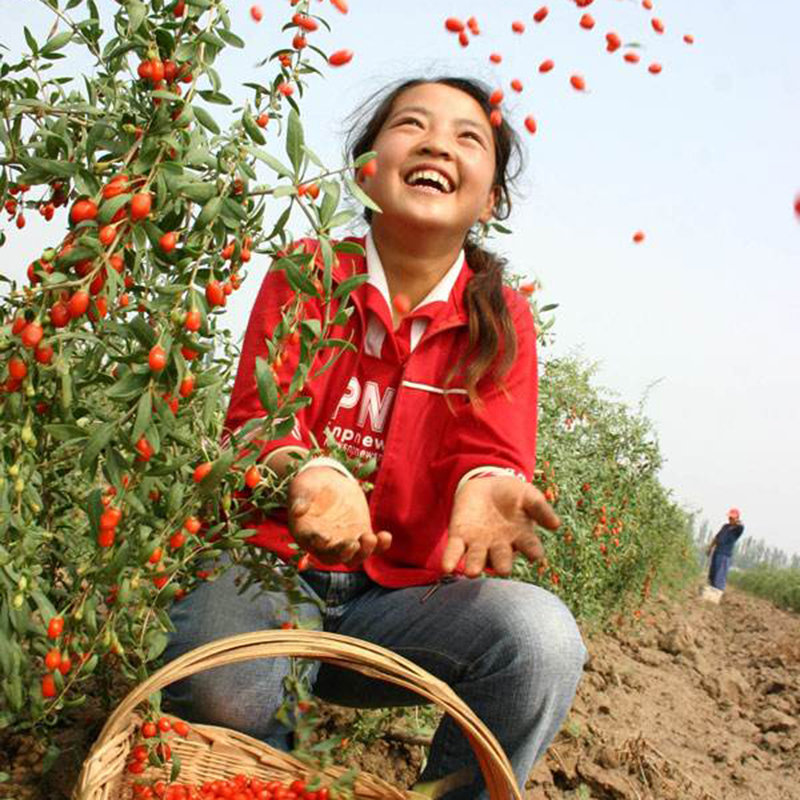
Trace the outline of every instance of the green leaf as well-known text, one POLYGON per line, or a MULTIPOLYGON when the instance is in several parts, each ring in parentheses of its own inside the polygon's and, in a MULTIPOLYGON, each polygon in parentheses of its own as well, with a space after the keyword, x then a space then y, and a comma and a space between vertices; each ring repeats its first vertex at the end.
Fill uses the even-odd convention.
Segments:
POLYGON ((179 481, 173 483, 170 487, 167 498, 167 513, 171 516, 178 512, 182 504, 185 491, 185 487, 183 483, 179 481))
POLYGON ((350 191, 355 199, 367 208, 378 213, 381 213, 381 209, 358 185, 353 179, 352 177, 345 175, 345 181, 350 191))
POLYGON ((197 92, 201 97, 208 102, 223 105, 232 105, 232 100, 225 95, 219 92, 205 90, 197 92))
POLYGON ((364 247, 357 242, 344 240, 339 242, 334 246, 334 250, 338 253, 343 253, 363 256, 365 253, 364 247))
POLYGON ((23 29, 25 39, 34 56, 38 55, 38 45, 35 39, 27 27, 25 26, 23 29))
POLYGON ((147 648, 147 661, 153 661, 162 655, 168 643, 169 638, 166 632, 158 630, 152 630, 146 635, 147 648))
POLYGON ((44 430, 55 439, 62 442, 72 441, 78 439, 86 438, 86 432, 82 429, 75 425, 65 424, 50 424, 44 426, 44 430))
POLYGON ((239 37, 230 31, 223 29, 218 29, 218 33, 220 38, 230 45, 237 48, 242 48, 245 46, 245 42, 239 37))
POLYGON ((220 133, 220 129, 216 121, 210 113, 200 106, 195 105, 192 108, 197 121, 205 128, 215 135, 220 133))
POLYGON ((193 182, 181 185, 179 191, 185 196, 193 201, 203 203, 207 202, 217 194, 217 188, 215 183, 211 182, 193 182))
POLYGON ((141 396, 137 406, 137 411, 136 418, 132 434, 132 438, 137 441, 150 425, 152 417, 152 396, 150 391, 145 391, 141 396))
POLYGON ((354 162, 354 167, 357 169, 373 160, 377 155, 377 151, 370 151, 360 155, 354 162))
POLYGON ((295 175, 299 174, 304 158, 304 138, 302 126, 298 113, 293 109, 291 109, 288 116, 286 143, 286 152, 294 168, 295 175))
POLYGON ((341 189, 340 185, 338 181, 325 181, 323 184, 323 199, 320 208, 320 224, 322 228, 327 228, 339 204, 341 189))
POLYGON ((279 267, 284 269, 288 280, 293 289, 314 297, 319 297, 319 294, 313 282, 292 262, 288 260, 283 260, 279 263, 279 267))
POLYGON ((72 32, 68 31, 65 31, 57 34, 47 41, 40 51, 40 55, 47 56, 59 50, 68 44, 72 38, 72 32))
POLYGON ((205 227, 213 221, 218 215, 222 206, 222 198, 216 195, 206 202, 196 220, 196 227, 199 229, 205 227))
POLYGON ((130 400, 138 396, 149 384, 151 377, 149 372, 143 373, 130 371, 126 374, 105 392, 105 396, 111 399, 118 400, 130 400))
POLYGON ((292 171, 272 155, 261 149, 252 145, 244 145, 244 148, 248 153, 264 163, 280 175, 286 177, 293 177, 292 171))
POLYGON ((105 224, 109 223, 116 213, 129 202, 132 196, 131 194, 123 194, 112 198, 103 202, 98 213, 98 223, 105 224))
POLYGON ((151 326, 145 320, 143 316, 137 314, 128 324, 129 329, 143 346, 149 350, 157 341, 157 337, 156 333, 151 326))
POLYGON ((258 144, 263 145, 267 142, 261 130, 256 123, 251 113, 247 110, 245 110, 242 117, 243 127, 250 138, 258 144))
POLYGON ((333 293, 333 298, 337 299, 341 297, 349 295, 350 293, 369 280, 369 275, 366 273, 355 275, 345 280, 339 284, 333 293))
POLYGON ((116 430, 117 425, 116 421, 101 424, 95 428, 89 437, 86 447, 80 459, 80 467, 85 472, 91 472, 95 462, 101 451, 111 440, 116 430))
POLYGON ((277 410, 278 400, 278 395, 277 388, 271 366, 264 358, 258 357, 256 359, 255 374, 256 382, 260 400, 263 407, 267 413, 272 414, 277 410))
POLYGON ((129 0, 127 5, 128 9, 129 23, 128 34, 130 35, 136 32, 147 15, 148 11, 147 6, 137 0, 129 0))

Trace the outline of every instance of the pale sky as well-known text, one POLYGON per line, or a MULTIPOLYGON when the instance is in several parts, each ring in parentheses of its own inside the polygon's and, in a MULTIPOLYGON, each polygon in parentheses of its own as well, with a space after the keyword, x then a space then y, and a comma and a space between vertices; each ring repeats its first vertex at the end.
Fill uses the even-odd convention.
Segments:
MULTIPOLYGON (((652 383, 644 411, 653 421, 667 462, 661 478, 685 507, 699 510, 716 530, 733 504, 741 509, 747 533, 791 553, 800 553, 794 506, 800 474, 800 432, 793 421, 800 395, 797 347, 800 342, 800 223, 792 209, 800 186, 800 4, 792 0, 718 0, 657 2, 649 14, 637 0, 597 0, 584 10, 568 0, 549 0, 550 16, 539 26, 531 18, 543 1, 406 0, 402 3, 349 0, 350 14, 342 17, 328 2, 312 4, 333 24, 333 32, 312 34, 326 52, 348 47, 356 52, 352 63, 312 81, 302 105, 307 140, 329 166, 340 164, 342 120, 374 90, 397 78, 448 73, 478 77, 506 91, 505 113, 518 125, 528 150, 528 166, 509 226, 515 231, 495 244, 516 271, 543 280, 542 302, 558 302, 555 355, 577 351, 602 365, 596 381, 635 406, 652 383), (445 17, 477 17, 482 32, 464 49, 444 28, 445 17), (625 42, 640 42, 641 64, 630 64, 605 51, 605 32, 616 30, 625 42), (583 74, 588 91, 576 93, 568 83, 571 74, 583 74), (521 126, 528 113, 536 116, 539 131, 532 137, 521 126), (578 26, 580 15, 589 12, 597 22, 591 31, 578 26), (649 24, 653 14, 663 20, 666 32, 659 37, 649 24), (551 73, 541 75, 536 67, 547 57, 556 63, 551 73), (644 244, 633 245, 630 237, 639 228, 647 234, 644 244), (521 95, 509 89, 512 77, 524 82, 521 95), (652 60, 664 65, 659 76, 646 71, 652 60), (525 34, 512 34, 513 20, 525 22, 525 34), (489 64, 491 51, 505 56, 499 67, 489 64), (696 37, 692 47, 681 41, 685 32, 696 37)), ((267 81, 273 72, 254 65, 292 37, 279 29, 291 14, 288 0, 263 0, 264 20, 257 26, 249 17, 250 2, 229 1, 235 30, 248 42, 244 50, 225 54, 218 66, 226 89, 238 103, 249 96, 236 85, 251 79, 267 81)), ((48 28, 49 15, 40 0, 0 0, 0 12, 9 23, 0 40, 16 58, 22 45, 21 26, 26 23, 40 40, 48 28)), ((1 272, 20 277, 40 247, 45 228, 30 216, 22 235, 12 225, 1 272)), ((230 305, 229 325, 242 333, 264 264, 253 260, 252 289, 239 292, 230 305)))

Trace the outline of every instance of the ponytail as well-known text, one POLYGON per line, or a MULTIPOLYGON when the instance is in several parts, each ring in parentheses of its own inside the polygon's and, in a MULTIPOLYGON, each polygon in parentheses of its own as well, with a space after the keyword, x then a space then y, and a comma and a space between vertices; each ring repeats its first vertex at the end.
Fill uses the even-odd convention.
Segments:
POLYGON ((465 255, 468 264, 475 274, 466 286, 465 299, 469 317, 469 342, 467 351, 447 376, 446 386, 452 382, 456 375, 463 371, 465 386, 470 402, 477 410, 482 406, 477 385, 486 377, 502 384, 502 380, 515 360, 517 352, 517 340, 515 328, 505 299, 503 276, 506 261, 485 250, 469 239, 465 244, 465 255))

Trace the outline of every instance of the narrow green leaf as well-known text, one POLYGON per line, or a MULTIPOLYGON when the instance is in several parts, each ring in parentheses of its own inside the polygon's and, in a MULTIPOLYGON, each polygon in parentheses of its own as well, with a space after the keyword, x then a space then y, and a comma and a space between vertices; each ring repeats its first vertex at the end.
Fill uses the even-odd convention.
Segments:
POLYGON ((130 201, 132 194, 122 194, 105 201, 101 206, 98 215, 98 223, 105 224, 109 223, 117 212, 130 201))
POLYGON ((341 188, 338 181, 325 181, 323 185, 323 199, 320 208, 320 223, 322 228, 327 228, 338 206, 341 192, 341 188))
POLYGON ((116 430, 116 422, 103 423, 96 427, 89 437, 86 447, 80 459, 80 466, 83 471, 88 472, 92 471, 94 463, 102 450, 111 440, 116 430))
POLYGON ((257 356, 255 370, 257 387, 262 406, 268 414, 272 414, 277 410, 278 400, 278 395, 277 388, 271 366, 265 359, 257 356))
POLYGON ((145 391, 141 396, 137 406, 137 412, 134 426, 132 434, 132 438, 137 441, 150 425, 152 417, 152 396, 150 391, 145 391))
POLYGON ((61 49, 71 41, 72 37, 72 32, 68 31, 63 31, 65 32, 58 33, 46 42, 40 51, 40 55, 47 56, 61 49))
POLYGON ((129 35, 135 33, 138 29, 147 15, 148 11, 147 6, 137 0, 129 0, 127 5, 129 20, 129 26, 128 31, 129 35))
POLYGON ((192 108, 197 121, 205 128, 215 135, 220 133, 220 129, 216 121, 210 113, 200 106, 194 105, 192 108))
POLYGON ((354 198, 360 203, 366 207, 378 213, 381 213, 381 209, 358 185, 350 176, 345 176, 345 181, 354 198))
POLYGON ((216 195, 206 202, 197 218, 196 223, 197 228, 204 228, 214 220, 218 215, 222 206, 222 198, 216 195))
POLYGON ((280 175, 286 177, 293 177, 293 173, 288 167, 283 164, 276 158, 267 152, 253 145, 245 145, 244 149, 253 156, 264 163, 280 175))
POLYGON ((38 53, 38 45, 35 39, 27 27, 28 26, 23 26, 24 37, 26 42, 32 53, 35 57, 38 53))
POLYGON ((369 275, 366 273, 355 275, 345 280, 338 285, 333 293, 333 298, 336 299, 349 295, 350 293, 369 280, 369 275))
POLYGON ((250 138, 258 144, 263 145, 267 142, 261 130, 256 123, 251 113, 247 110, 245 110, 242 117, 243 127, 250 138))
POLYGON ((289 113, 288 117, 286 141, 286 152, 293 166, 296 176, 300 172, 304 157, 304 138, 302 126, 299 115, 293 108, 289 113))
POLYGON ((245 46, 245 42, 239 37, 230 31, 223 29, 218 29, 218 33, 220 38, 230 45, 237 48, 242 48, 245 46))

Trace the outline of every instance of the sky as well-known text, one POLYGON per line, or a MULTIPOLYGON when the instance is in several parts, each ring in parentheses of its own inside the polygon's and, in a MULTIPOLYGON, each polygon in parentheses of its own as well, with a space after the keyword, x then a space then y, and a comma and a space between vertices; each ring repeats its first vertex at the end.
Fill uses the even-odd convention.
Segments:
MULTIPOLYGON (((653 421, 666 462, 661 479, 681 504, 718 528, 732 505, 741 509, 747 533, 789 553, 800 553, 800 536, 794 510, 800 478, 800 430, 793 420, 800 400, 800 221, 792 209, 800 187, 800 2, 779 0, 755 4, 741 0, 655 0, 649 12, 636 0, 597 0, 581 10, 570 0, 548 0, 549 16, 538 26, 531 18, 544 0, 406 0, 402 3, 349 0, 350 13, 342 17, 329 2, 312 3, 334 26, 311 37, 324 50, 353 49, 353 61, 312 81, 301 105, 307 142, 328 165, 339 166, 345 117, 374 92, 395 79, 448 73, 477 77, 505 91, 504 114, 520 129, 528 156, 509 224, 514 233, 493 243, 515 272, 543 281, 541 303, 557 303, 554 345, 542 357, 578 353, 600 366, 596 381, 635 407, 646 394, 645 413, 653 421), (444 27, 444 18, 476 16, 481 32, 464 48, 444 27), (642 62, 633 65, 605 51, 605 33, 614 29, 625 43, 637 43, 642 62), (568 83, 572 74, 583 75, 587 90, 578 93, 568 83), (521 123, 529 113, 537 119, 537 134, 527 134, 521 123), (584 12, 592 15, 596 27, 586 31, 577 23, 584 12), (652 15, 664 21, 665 33, 658 36, 650 25, 652 15), (538 64, 549 57, 556 65, 550 73, 539 74, 538 64), (513 77, 524 82, 521 94, 509 89, 513 77), (664 67, 657 76, 646 69, 654 60, 664 67), (511 31, 515 19, 526 24, 522 35, 511 31), (503 55, 500 66, 489 63, 492 51, 503 55), (642 244, 631 242, 637 229, 647 236, 642 244)), ((229 0, 232 21, 247 47, 225 54, 217 65, 225 88, 238 103, 249 95, 236 87, 246 80, 269 80, 273 71, 256 63, 292 38, 279 30, 290 15, 289 0, 263 0, 263 21, 253 23, 247 1, 229 0)), ((14 57, 20 53, 22 24, 42 39, 52 20, 41 0, 0 0, 0 12, 10 24, 0 39, 14 57)), ((0 272, 21 278, 47 230, 33 218, 24 232, 9 229, 0 272)), ((255 290, 234 294, 227 320, 235 334, 243 333, 255 290)), ((76 72, 85 67, 74 57, 67 62, 76 72)), ((267 266, 253 259, 253 273, 267 266)))

